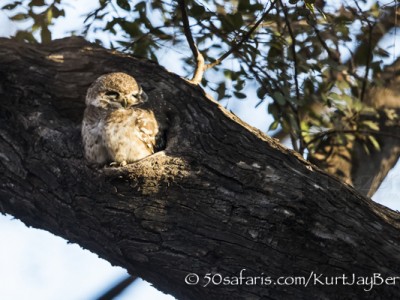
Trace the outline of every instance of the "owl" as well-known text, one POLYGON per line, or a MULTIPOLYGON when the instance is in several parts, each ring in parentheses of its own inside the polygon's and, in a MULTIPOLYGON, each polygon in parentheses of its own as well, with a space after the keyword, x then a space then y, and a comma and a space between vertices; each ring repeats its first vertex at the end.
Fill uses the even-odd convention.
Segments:
POLYGON ((157 145, 160 135, 159 127, 153 111, 145 107, 148 97, 134 78, 124 73, 117 72, 106 74, 100 77, 89 87, 86 97, 86 107, 84 114, 82 125, 82 135, 85 157, 89 163, 99 165, 110 163, 116 163, 122 165, 136 161, 153 154, 157 149, 157 145))

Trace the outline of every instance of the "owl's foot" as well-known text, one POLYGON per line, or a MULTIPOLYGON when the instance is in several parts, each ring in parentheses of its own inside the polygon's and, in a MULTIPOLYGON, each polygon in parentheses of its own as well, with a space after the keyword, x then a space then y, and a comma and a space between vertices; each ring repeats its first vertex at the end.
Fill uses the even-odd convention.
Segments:
POLYGON ((114 162, 110 163, 110 167, 123 167, 127 165, 127 162, 125 161, 120 162, 122 163, 114 162))

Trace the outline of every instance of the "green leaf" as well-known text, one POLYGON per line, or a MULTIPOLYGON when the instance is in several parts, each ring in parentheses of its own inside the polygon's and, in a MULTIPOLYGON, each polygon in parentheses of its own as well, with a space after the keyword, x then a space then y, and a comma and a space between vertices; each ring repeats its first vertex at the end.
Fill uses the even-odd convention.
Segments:
POLYGON ((111 32, 112 34, 116 34, 116 29, 115 31, 114 27, 116 23, 115 19, 114 19, 111 21, 106 23, 106 25, 104 29, 111 32))
POLYGON ((274 123, 273 121, 269 127, 268 131, 271 131, 277 129, 278 125, 279 125, 279 121, 277 120, 274 121, 274 123))
POLYGON ((206 11, 204 7, 200 5, 194 4, 190 10, 190 12, 191 16, 197 19, 198 18, 202 17, 203 15, 206 11))
POLYGON ((234 95, 239 99, 244 99, 248 96, 246 94, 239 92, 234 92, 234 95))
POLYGON ((371 143, 373 145, 374 149, 378 151, 380 150, 380 146, 379 143, 374 136, 370 135, 369 134, 368 139, 371 143))
MULTIPOLYGON (((356 55, 354 56, 354 60, 356 64, 361 65, 365 65, 370 53, 370 50, 367 44, 368 43, 362 43, 357 49, 356 55)), ((368 35, 366 34, 365 34, 366 36, 368 35)))
POLYGON ((370 13, 373 17, 378 18, 380 14, 380 9, 379 4, 380 3, 376 2, 371 6, 370 11, 370 13))
POLYGON ((8 4, 2 7, 1 9, 7 10, 11 10, 15 8, 19 5, 23 3, 21 1, 17 1, 11 4, 8 4))
POLYGON ((22 31, 18 31, 15 36, 16 39, 19 40, 26 41, 32 43, 33 43, 37 42, 35 38, 31 32, 22 31))
POLYGON ((64 9, 58 9, 57 7, 53 7, 52 11, 53 15, 53 18, 57 18, 63 16, 65 16, 65 12, 64 9))
POLYGON ((277 57, 282 57, 283 50, 283 46, 282 43, 275 42, 271 44, 270 43, 270 48, 268 52, 268 57, 269 59, 277 57))
POLYGON ((389 121, 390 119, 391 121, 399 119, 399 115, 397 113, 395 109, 389 108, 385 108, 384 111, 385 114, 389 121))
POLYGON ((309 94, 313 94, 314 92, 314 82, 310 79, 306 79, 304 82, 304 91, 308 93, 309 94))
POLYGON ((51 22, 53 18, 53 11, 52 9, 48 9, 46 15, 46 24, 51 24, 51 22))
POLYGON ((20 21, 28 19, 30 17, 26 14, 22 13, 18 14, 17 14, 11 17, 10 19, 14 21, 20 21))
POLYGON ((42 6, 46 5, 45 0, 31 0, 29 4, 29 6, 42 6))
POLYGON ((258 98, 263 99, 265 96, 267 92, 267 91, 262 85, 261 87, 257 89, 257 94, 258 98))
POLYGON ((341 100, 345 101, 349 106, 354 105, 355 108, 357 104, 361 105, 363 105, 359 102, 354 103, 353 98, 351 96, 344 94, 342 95, 341 96, 341 100))
POLYGON ((118 0, 116 1, 118 6, 127 11, 130 11, 131 9, 129 2, 126 0, 118 0))
POLYGON ((31 30, 33 31, 31 32, 35 32, 40 29, 41 29, 41 24, 37 23, 34 23, 32 26, 31 30))
POLYGON ((380 129, 378 123, 373 121, 367 120, 366 121, 362 121, 361 125, 362 124, 365 128, 366 127, 375 131, 379 131, 380 129))
POLYGON ((238 5, 238 11, 245 11, 251 7, 250 1, 248 0, 240 0, 242 1, 237 1, 239 2, 238 5))
POLYGON ((328 99, 331 100, 335 101, 337 100, 341 100, 342 96, 336 93, 332 92, 330 94, 329 92, 328 99))
POLYGON ((243 26, 244 22, 243 21, 243 17, 241 13, 237 12, 238 13, 233 14, 231 17, 232 22, 235 28, 238 29, 242 26, 243 26))
POLYGON ((239 78, 234 86, 235 90, 238 91, 242 90, 244 87, 246 83, 244 80, 240 80, 239 78))
POLYGON ((268 105, 268 112, 273 116, 275 120, 278 120, 279 119, 279 115, 280 111, 278 106, 274 103, 272 103, 268 105))
POLYGON ((122 22, 118 23, 126 33, 128 33, 131 37, 137 36, 141 33, 140 26, 137 22, 133 22, 121 21, 122 22))
POLYGON ((274 92, 274 93, 272 97, 278 104, 282 106, 286 103, 286 99, 285 99, 284 95, 283 95, 279 92, 274 92))
POLYGON ((305 3, 307 8, 314 14, 314 4, 312 3, 306 3, 308 2, 305 3))
POLYGON ((226 87, 225 82, 221 82, 218 86, 218 89, 217 87, 216 92, 218 96, 217 100, 220 100, 224 98, 225 96, 226 91, 226 87))
POLYGON ((221 23, 223 29, 229 31, 240 29, 243 24, 244 24, 242 14, 240 13, 234 13, 236 14, 232 14, 220 15, 220 19, 221 23))

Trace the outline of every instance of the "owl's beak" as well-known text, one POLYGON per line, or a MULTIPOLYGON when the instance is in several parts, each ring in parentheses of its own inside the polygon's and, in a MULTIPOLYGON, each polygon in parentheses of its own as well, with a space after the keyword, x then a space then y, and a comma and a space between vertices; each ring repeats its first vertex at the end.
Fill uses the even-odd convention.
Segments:
POLYGON ((139 97, 140 97, 141 102, 147 102, 148 98, 147 94, 143 91, 140 95, 139 97))
POLYGON ((121 102, 121 105, 125 108, 127 108, 147 102, 148 98, 147 94, 143 92, 141 94, 135 97, 133 96, 128 97, 124 97, 121 102))
POLYGON ((130 105, 127 103, 129 103, 128 99, 125 97, 123 98, 121 103, 124 108, 126 108, 130 105))
POLYGON ((137 100, 130 97, 124 97, 121 102, 121 105, 125 108, 129 108, 139 103, 136 102, 138 101, 134 101, 137 100))

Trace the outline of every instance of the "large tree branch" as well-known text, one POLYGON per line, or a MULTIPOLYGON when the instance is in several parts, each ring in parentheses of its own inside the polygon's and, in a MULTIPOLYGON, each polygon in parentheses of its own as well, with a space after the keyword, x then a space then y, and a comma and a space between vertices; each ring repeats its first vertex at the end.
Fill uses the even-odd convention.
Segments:
POLYGON ((294 299, 327 298, 334 292, 338 298, 399 298, 400 284, 376 286, 368 293, 359 285, 322 286, 313 282, 310 286, 288 285, 242 284, 201 286, 185 284, 185 275, 196 272, 201 278, 207 273, 217 273, 223 276, 239 276, 240 269, 246 269, 245 276, 302 276, 306 277, 313 273, 339 277, 343 275, 370 276, 377 272, 385 276, 397 275, 400 268, 398 214, 361 196, 351 188, 326 174, 263 134, 247 125, 207 98, 203 91, 152 63, 102 49, 76 38, 53 41, 47 45, 28 45, 5 39, 0 40, 0 212, 13 214, 28 225, 50 231, 96 253, 113 264, 119 265, 153 283, 156 287, 181 299, 294 299), (167 117, 169 121, 166 149, 135 163, 119 168, 91 168, 83 161, 80 131, 86 89, 97 76, 112 71, 123 71, 132 74, 143 86, 158 117, 167 117))

